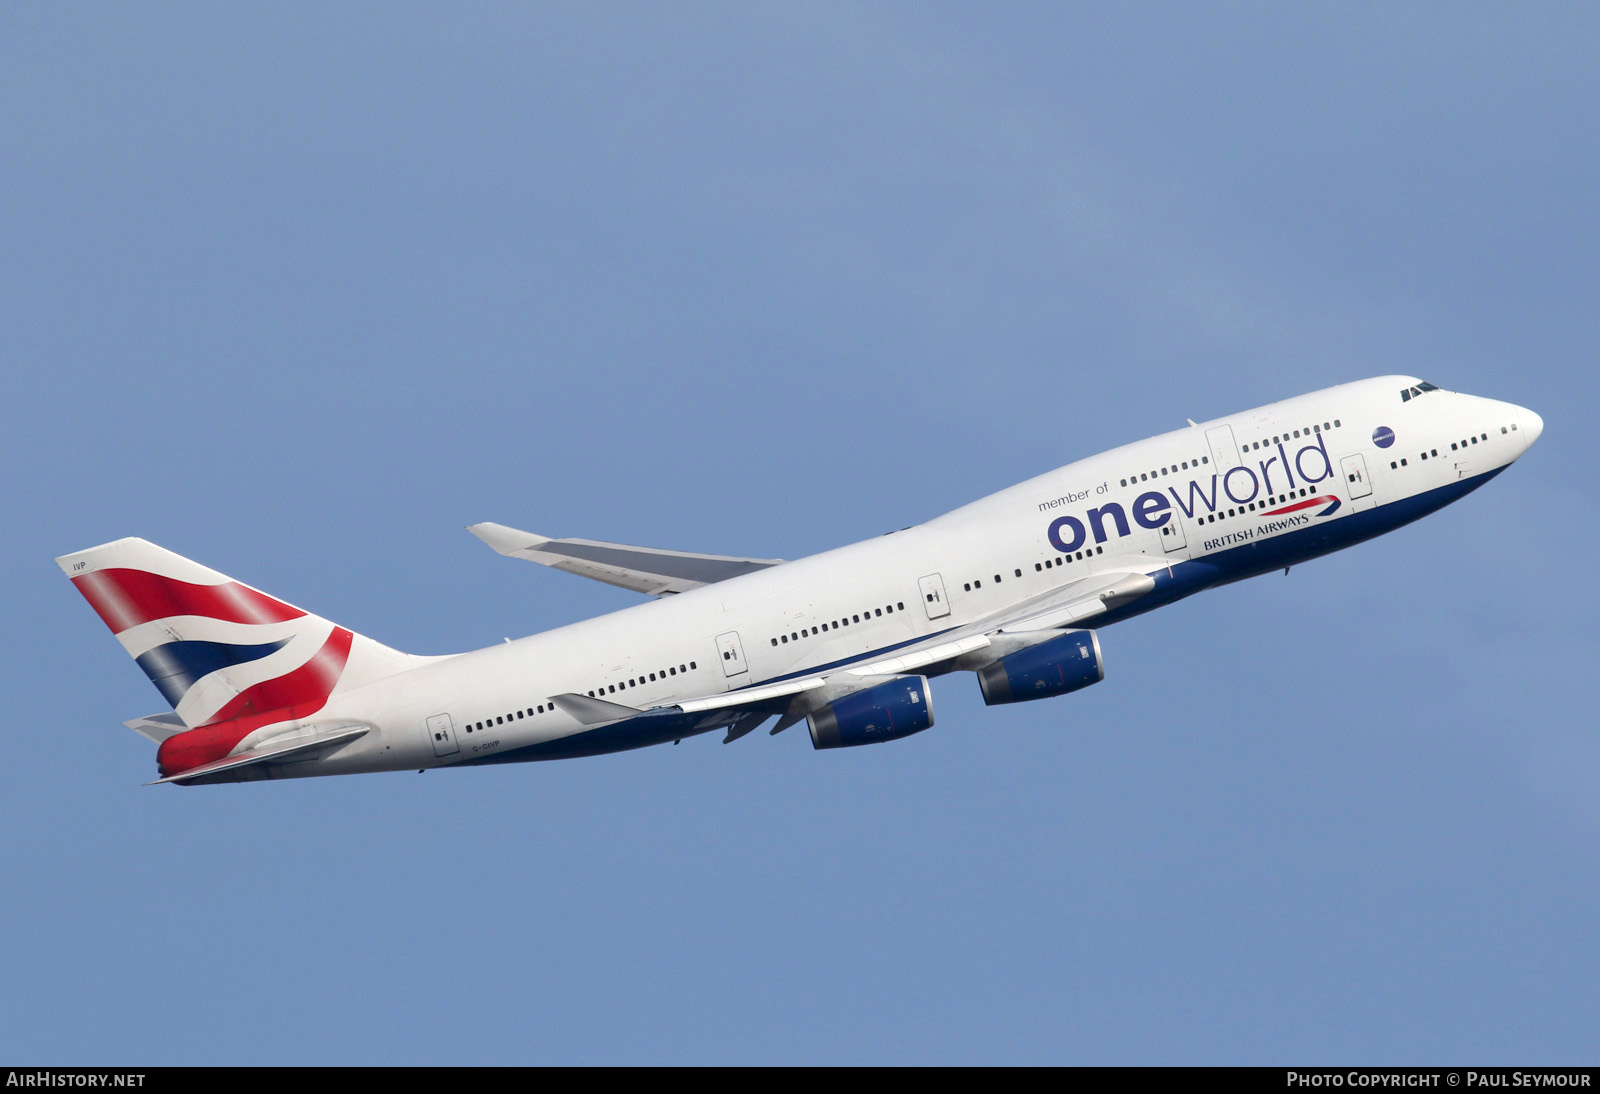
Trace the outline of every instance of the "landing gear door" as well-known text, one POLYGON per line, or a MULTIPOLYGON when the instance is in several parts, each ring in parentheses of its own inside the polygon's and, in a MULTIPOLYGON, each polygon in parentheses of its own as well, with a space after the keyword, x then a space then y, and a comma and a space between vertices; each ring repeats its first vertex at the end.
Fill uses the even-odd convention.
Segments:
POLYGON ((456 754, 459 750, 452 721, 448 714, 437 714, 426 719, 426 727, 436 756, 441 757, 456 754))
POLYGON ((716 637, 716 643, 730 690, 744 685, 749 679, 749 670, 738 632, 727 632, 716 637))
POLYGON ((941 575, 936 573, 919 578, 919 590, 929 619, 938 619, 951 613, 941 575))

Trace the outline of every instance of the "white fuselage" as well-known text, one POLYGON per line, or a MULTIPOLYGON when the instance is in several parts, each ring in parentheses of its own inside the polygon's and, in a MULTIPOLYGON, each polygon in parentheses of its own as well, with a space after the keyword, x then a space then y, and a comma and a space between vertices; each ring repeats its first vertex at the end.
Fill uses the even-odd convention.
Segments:
POLYGON ((1311 558, 1392 529, 1454 500, 1521 456, 1543 428, 1537 414, 1511 404, 1422 386, 1415 378, 1394 376, 1347 384, 1162 434, 1069 464, 911 528, 507 643, 442 659, 333 697, 318 722, 363 722, 376 729, 334 756, 285 768, 284 775, 426 768, 487 760, 584 734, 590 728, 556 706, 551 697, 571 692, 642 710, 771 681, 902 646, 991 615, 1094 573, 1137 572, 1157 576, 1161 589, 1126 612, 1104 616, 1098 626, 1211 587, 1311 558), (429 727, 442 724, 452 731, 443 746, 429 727))

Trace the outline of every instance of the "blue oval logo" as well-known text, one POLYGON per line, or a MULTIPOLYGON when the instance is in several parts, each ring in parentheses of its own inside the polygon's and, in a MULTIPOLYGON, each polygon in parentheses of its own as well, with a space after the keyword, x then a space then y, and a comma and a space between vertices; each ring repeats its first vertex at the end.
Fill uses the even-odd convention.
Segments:
POLYGON ((1395 435, 1393 430, 1386 426, 1380 426, 1372 433, 1372 440, 1375 445, 1380 448, 1388 448, 1395 442, 1395 435))

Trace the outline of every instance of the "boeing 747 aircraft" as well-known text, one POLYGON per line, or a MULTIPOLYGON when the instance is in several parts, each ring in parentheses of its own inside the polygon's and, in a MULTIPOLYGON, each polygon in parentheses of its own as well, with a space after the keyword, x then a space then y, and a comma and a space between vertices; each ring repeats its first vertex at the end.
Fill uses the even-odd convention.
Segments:
POLYGON ((489 522, 469 529, 496 551, 655 597, 623 611, 468 653, 427 657, 399 652, 141 539, 124 539, 58 558, 62 569, 174 709, 125 723, 157 744, 158 782, 194 784, 543 760, 621 751, 723 729, 729 742, 776 718, 772 734, 805 720, 816 749, 888 742, 933 726, 929 676, 972 671, 988 705, 1058 697, 1104 678, 1099 629, 1206 589, 1296 564, 1388 532, 1466 496, 1519 458, 1541 434, 1542 419, 1523 408, 1395 375, 1346 384, 1170 432, 1069 464, 912 528, 796 561, 708 555, 578 539, 553 539, 489 522))

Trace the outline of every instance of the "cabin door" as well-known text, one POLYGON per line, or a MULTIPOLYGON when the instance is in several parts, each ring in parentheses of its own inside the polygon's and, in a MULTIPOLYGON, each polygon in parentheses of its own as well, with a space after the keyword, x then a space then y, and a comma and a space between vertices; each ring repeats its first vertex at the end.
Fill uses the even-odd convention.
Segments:
POLYGON ((929 619, 935 619, 951 614, 941 575, 936 573, 919 578, 919 590, 929 619))
POLYGON ((1351 503, 1351 512, 1357 512, 1374 507, 1375 500, 1372 496, 1372 487, 1363 455, 1358 453, 1344 457, 1341 461, 1341 472, 1345 480, 1344 485, 1351 503))
POLYGON ((1166 553, 1171 553, 1184 549, 1187 545, 1179 511, 1174 508, 1171 512, 1171 518, 1160 528, 1160 532, 1163 548, 1166 553))
POLYGON ((426 719, 426 726, 436 757, 442 757, 454 754, 459 751, 452 720, 448 714, 437 714, 426 719))
POLYGON ((1233 467, 1238 466, 1240 462, 1237 446, 1231 426, 1225 425, 1206 430, 1206 437, 1215 473, 1220 476, 1233 467))
POLYGON ((723 665, 729 691, 749 683, 749 671, 738 632, 727 632, 716 637, 716 644, 723 665))

